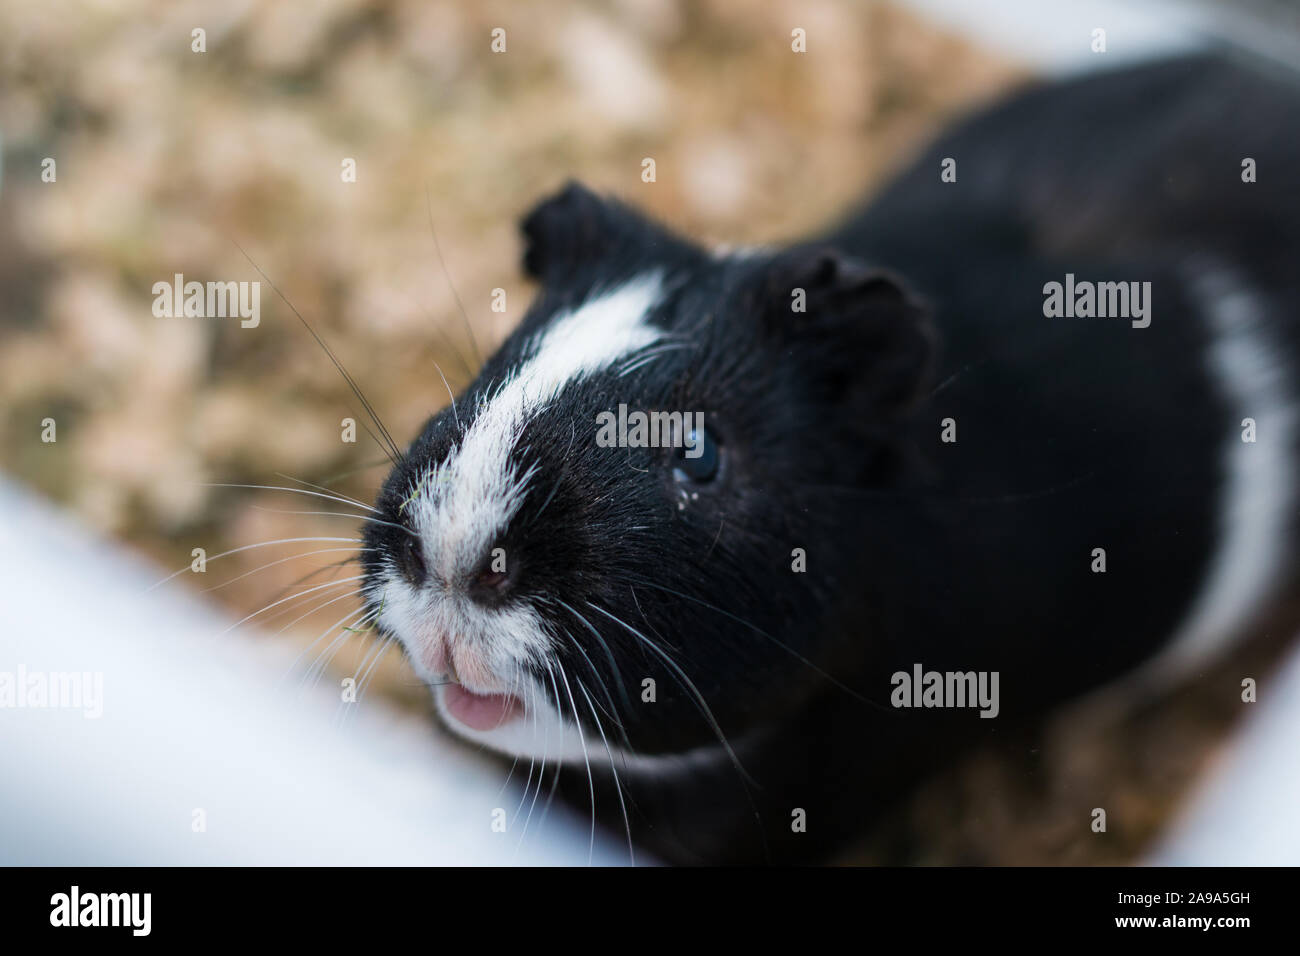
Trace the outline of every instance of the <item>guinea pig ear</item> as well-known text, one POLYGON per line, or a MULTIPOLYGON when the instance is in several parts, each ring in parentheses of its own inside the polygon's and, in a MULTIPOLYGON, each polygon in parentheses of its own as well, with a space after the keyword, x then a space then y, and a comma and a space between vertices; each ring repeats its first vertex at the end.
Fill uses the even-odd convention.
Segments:
POLYGON ((544 283, 563 281, 583 266, 598 262, 615 262, 630 267, 643 257, 685 248, 685 244, 671 236, 668 232, 617 200, 602 197, 572 180, 557 193, 539 203, 520 223, 525 243, 523 266, 528 275, 544 283))
POLYGON ((777 256, 766 269, 763 313, 770 332, 832 401, 853 406, 861 413, 880 420, 896 417, 907 411, 924 394, 932 371, 935 337, 926 312, 895 275, 852 258, 831 247, 799 248, 777 256))
POLYGON ((606 226, 604 204, 600 198, 577 182, 570 181, 556 194, 540 202, 520 223, 525 243, 523 265, 527 275, 542 281, 562 263, 570 263, 597 244, 606 226))

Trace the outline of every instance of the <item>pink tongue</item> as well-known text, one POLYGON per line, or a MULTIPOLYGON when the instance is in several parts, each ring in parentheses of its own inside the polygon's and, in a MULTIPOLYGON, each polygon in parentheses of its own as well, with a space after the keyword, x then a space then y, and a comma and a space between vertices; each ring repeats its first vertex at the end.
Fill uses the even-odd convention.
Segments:
POLYGON ((485 695, 472 692, 457 683, 447 684, 444 694, 444 703, 453 716, 472 729, 483 731, 491 730, 518 716, 522 711, 521 701, 511 695, 495 694, 485 695))

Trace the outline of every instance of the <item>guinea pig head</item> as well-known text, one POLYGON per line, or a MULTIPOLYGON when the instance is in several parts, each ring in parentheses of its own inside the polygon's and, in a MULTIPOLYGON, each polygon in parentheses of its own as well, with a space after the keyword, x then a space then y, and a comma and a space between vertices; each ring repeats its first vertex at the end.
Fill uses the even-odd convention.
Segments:
POLYGON ((432 686, 438 711, 453 731, 502 752, 555 762, 615 762, 618 770, 697 750, 719 753, 795 706, 827 678, 822 671, 824 616, 840 589, 851 586, 865 528, 861 491, 888 481, 891 433, 926 384, 932 343, 924 315, 895 278, 826 247, 716 254, 680 238, 624 206, 573 184, 538 206, 523 222, 525 268, 540 289, 524 319, 455 403, 430 419, 385 481, 365 533, 365 597, 381 631, 399 640, 418 675, 432 686))

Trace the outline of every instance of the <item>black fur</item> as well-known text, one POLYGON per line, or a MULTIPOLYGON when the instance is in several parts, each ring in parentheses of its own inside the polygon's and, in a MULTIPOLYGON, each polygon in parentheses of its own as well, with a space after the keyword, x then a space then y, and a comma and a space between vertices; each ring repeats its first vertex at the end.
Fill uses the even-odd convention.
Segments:
MULTIPOLYGON (((718 258, 622 206, 572 184, 525 219, 525 269, 543 284, 531 312, 458 403, 463 425, 556 312, 650 270, 663 270, 669 292, 652 318, 680 346, 623 378, 613 371, 575 383, 529 424, 515 454, 540 470, 503 543, 516 565, 507 599, 540 606, 563 639, 559 661, 603 708, 610 739, 648 755, 719 746, 718 726, 735 752, 670 774, 622 774, 635 839, 672 861, 819 860, 842 846, 922 772, 976 736, 1023 725, 1059 702, 1131 670, 1168 640, 1199 589, 1217 543, 1224 449, 1241 424, 1208 367, 1210 332, 1188 275, 1200 255, 1231 265, 1267 305, 1288 355, 1296 354, 1296 259, 1300 244, 1295 90, 1216 59, 1195 57, 1032 90, 956 129, 860 213, 824 237, 782 251, 718 258), (720 473, 681 511, 672 450, 596 448, 594 415, 618 407, 701 411, 724 452, 720 473), (925 669, 1001 672, 1001 716, 890 708, 891 673, 925 669), (1124 319, 1043 317, 1043 285, 1070 272, 1080 279, 1152 282, 1152 325, 1136 330, 1124 319), (1240 182, 1241 157, 1257 159, 1260 182, 1240 182), (940 159, 958 159, 958 183, 940 182, 940 159), (1094 547, 1107 549, 1108 573, 1090 571, 1094 547), (958 442, 940 442, 942 419, 956 419, 958 442), (640 702, 644 677, 656 679, 658 702, 640 702), (807 550, 807 573, 791 571, 794 548, 807 550), (807 833, 791 832, 794 808, 807 811, 807 833), (805 290, 807 312, 790 311, 794 289, 805 290), (680 671, 646 648, 645 637, 670 654, 680 671)), ((384 519, 395 521, 414 468, 445 456, 457 433, 449 410, 430 422, 377 498, 384 519)), ((597 769, 597 812, 613 829, 624 827, 611 776, 597 769)), ((586 812, 586 768, 566 770, 560 786, 586 812)), ((395 554, 402 533, 372 524, 366 543, 395 554)))

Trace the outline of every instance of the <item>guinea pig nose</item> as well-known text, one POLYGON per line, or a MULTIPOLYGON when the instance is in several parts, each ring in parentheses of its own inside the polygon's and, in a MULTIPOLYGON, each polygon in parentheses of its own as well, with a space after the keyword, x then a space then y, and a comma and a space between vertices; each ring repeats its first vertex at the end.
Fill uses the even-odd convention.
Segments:
POLYGON ((480 603, 491 605, 499 603, 509 590, 512 578, 504 563, 504 559, 497 557, 491 557, 482 563, 469 579, 467 590, 471 598, 480 603))
POLYGON ((404 536, 397 550, 397 555, 403 571, 411 583, 417 586, 423 582, 427 574, 421 539, 412 532, 408 531, 404 536))

